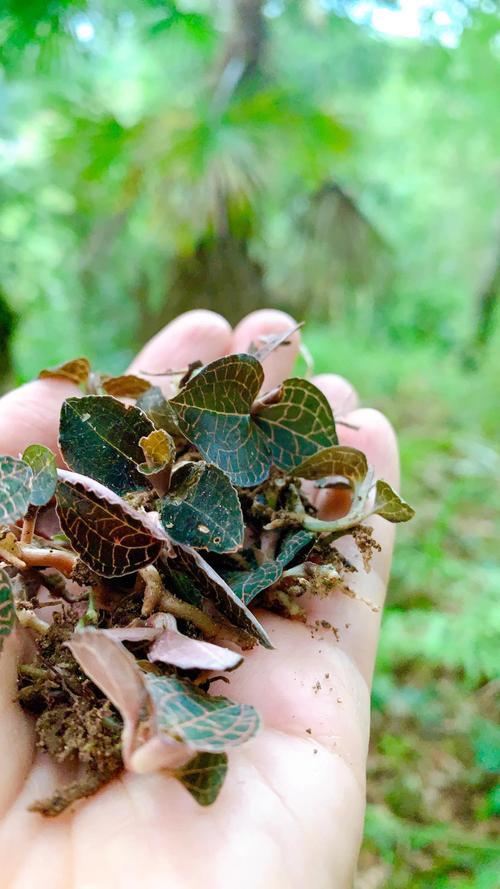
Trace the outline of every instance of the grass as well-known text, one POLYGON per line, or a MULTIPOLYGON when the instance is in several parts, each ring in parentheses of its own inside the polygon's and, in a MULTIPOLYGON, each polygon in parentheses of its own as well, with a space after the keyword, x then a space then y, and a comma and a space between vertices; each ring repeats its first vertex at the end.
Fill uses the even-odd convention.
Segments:
POLYGON ((424 343, 399 343, 322 327, 306 331, 306 340, 314 356, 316 372, 333 371, 347 376, 360 392, 363 403, 382 409, 400 433, 403 494, 417 510, 416 520, 399 530, 393 572, 384 619, 372 699, 373 733, 369 761, 368 810, 356 889, 463 889, 492 889, 498 885, 500 858, 495 850, 494 817, 499 814, 500 798, 494 777, 500 766, 500 732, 495 725, 495 702, 499 691, 497 650, 500 628, 498 537, 500 530, 498 503, 500 474, 499 344, 492 344, 479 369, 467 371, 459 355, 424 343))

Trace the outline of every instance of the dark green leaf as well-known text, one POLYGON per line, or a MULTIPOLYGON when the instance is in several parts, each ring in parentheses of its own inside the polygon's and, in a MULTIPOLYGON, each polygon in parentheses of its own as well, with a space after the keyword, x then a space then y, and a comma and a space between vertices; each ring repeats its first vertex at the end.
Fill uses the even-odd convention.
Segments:
POLYGON ((250 417, 250 409, 263 383, 263 370, 258 361, 250 355, 230 355, 215 361, 204 367, 171 401, 178 413, 180 428, 184 435, 195 445, 206 460, 222 469, 236 485, 251 486, 264 480, 269 472, 271 461, 269 449, 263 435, 250 417))
POLYGON ((74 471, 94 478, 117 493, 122 494, 147 487, 144 477, 137 469, 137 464, 144 462, 144 455, 139 443, 140 438, 148 435, 155 430, 150 420, 135 406, 127 406, 109 396, 88 396, 68 399, 62 405, 59 438, 60 447, 67 465, 74 471))
MULTIPOLYGON (((266 395, 255 407, 253 413, 254 420, 264 434, 269 444, 274 464, 282 469, 291 469, 299 465, 306 458, 320 450, 338 443, 332 410, 328 401, 322 392, 309 381, 298 378, 285 380, 279 391, 279 399, 266 404, 266 395)), ((269 397, 273 398, 273 393, 269 393, 269 397)))
POLYGON ((304 530, 300 530, 287 534, 274 561, 265 562, 253 570, 247 571, 235 571, 227 574, 225 578, 233 590, 247 605, 254 599, 256 595, 276 582, 281 576, 285 568, 297 555, 311 546, 315 535, 304 530))
POLYGON ((57 472, 55 456, 51 450, 42 445, 34 444, 28 447, 24 452, 22 459, 31 469, 33 474, 31 484, 30 503, 36 506, 42 506, 48 503, 54 495, 57 482, 57 472))
POLYGON ((245 704, 237 704, 221 696, 211 696, 189 681, 172 676, 156 676, 146 673, 145 678, 146 686, 154 705, 154 712, 157 729, 162 732, 196 750, 216 753, 223 752, 229 748, 241 745, 255 735, 259 727, 260 720, 256 711, 252 706, 245 704))
POLYGON ((235 571, 226 575, 227 581, 238 597, 247 605, 262 591, 270 586, 280 578, 284 567, 277 561, 267 561, 255 569, 248 571, 235 571))
POLYGON ((168 496, 163 499, 161 510, 162 521, 170 536, 176 541, 200 548, 204 548, 216 552, 227 552, 238 549, 242 545, 244 532, 243 517, 238 496, 228 477, 218 468, 202 462, 186 462, 174 472, 168 496))
POLYGON ((322 450, 305 460, 293 470, 292 474, 304 479, 320 479, 329 476, 336 476, 345 478, 351 483, 353 487, 361 483, 368 473, 368 465, 365 455, 360 451, 352 447, 340 445, 326 448, 322 450))
POLYGON ((154 425, 157 429, 162 429, 172 435, 178 435, 180 431, 178 424, 177 415, 174 409, 165 398, 160 388, 152 385, 136 402, 136 406, 142 410, 151 420, 154 425))
POLYGON ((171 464, 175 458, 175 444, 171 436, 164 429, 155 429, 148 435, 143 437, 139 440, 139 444, 143 452, 145 458, 145 462, 138 465, 138 469, 141 474, 149 475, 156 474, 171 464))
POLYGON ((5 639, 11 634, 15 621, 15 609, 10 579, 4 570, 0 568, 0 653, 2 650, 5 639))
POLYGON ((12 524, 24 516, 30 501, 30 491, 32 476, 31 468, 23 461, 9 456, 0 456, 0 524, 12 524))
POLYGON ((272 648, 271 642, 264 629, 256 618, 225 581, 202 557, 196 550, 181 544, 175 544, 173 548, 175 553, 175 558, 168 560, 168 567, 178 572, 184 572, 202 596, 213 602, 220 612, 234 625, 239 627, 261 642, 266 648, 272 648))
POLYGON ((137 398, 142 395, 150 389, 151 385, 148 381, 134 375, 121 375, 114 377, 110 377, 103 379, 101 385, 103 390, 109 395, 118 398, 137 398))
POLYGON ((112 491, 86 477, 60 470, 56 493, 57 509, 62 529, 85 564, 97 573, 109 577, 117 577, 131 573, 152 562, 157 558, 165 539, 165 534, 152 514, 138 511, 130 506, 112 491))
POLYGON ((203 752, 197 754, 183 766, 173 771, 173 775, 177 778, 200 805, 205 806, 212 804, 217 797, 221 789, 227 773, 228 759, 225 753, 213 753, 203 752))
POLYGON ((309 550, 316 537, 312 533, 302 530, 288 532, 281 543, 277 559, 284 568, 300 554, 304 555, 305 549, 309 550))
POLYGON ((42 370, 39 374, 39 379, 48 378, 62 378, 67 379, 77 384, 83 384, 87 382, 91 371, 90 365, 87 359, 82 357, 70 361, 56 367, 42 370))
POLYGON ((413 508, 402 499, 391 487, 388 483, 382 480, 378 480, 376 484, 376 497, 373 512, 392 522, 396 523, 409 521, 415 514, 413 508))

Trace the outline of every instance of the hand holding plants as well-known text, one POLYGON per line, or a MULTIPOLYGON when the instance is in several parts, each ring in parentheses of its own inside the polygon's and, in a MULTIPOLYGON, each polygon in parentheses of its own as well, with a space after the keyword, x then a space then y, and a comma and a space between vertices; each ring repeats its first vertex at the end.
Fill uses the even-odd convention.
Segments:
MULTIPOLYGON (((306 384, 301 390, 306 406, 317 397, 313 415, 323 412, 317 426, 310 418, 292 441, 283 434, 290 416, 296 417, 297 393, 290 378, 298 346, 298 333, 292 334, 289 345, 275 349, 263 361, 267 397, 258 402, 262 382, 257 360, 247 360, 224 414, 206 398, 216 389, 194 369, 187 384, 175 394, 168 377, 158 377, 175 409, 180 431, 206 461, 185 459, 170 478, 168 447, 175 430, 159 435, 139 416, 141 455, 112 477, 117 459, 104 452, 105 472, 91 489, 71 473, 61 474, 57 497, 62 529, 71 542, 85 509, 102 510, 102 483, 113 491, 105 496, 129 498, 115 522, 112 548, 90 545, 81 555, 85 569, 109 576, 109 561, 121 546, 142 578, 145 598, 155 596, 156 575, 148 569, 162 546, 162 533, 141 520, 142 476, 171 492, 159 514, 185 576, 199 576, 204 534, 210 538, 211 561, 219 568, 208 592, 227 626, 229 658, 235 648, 235 632, 264 642, 246 652, 242 666, 210 686, 210 694, 223 695, 235 702, 238 725, 250 731, 253 706, 263 719, 260 732, 244 746, 231 749, 225 782, 214 805, 203 809, 167 771, 142 774, 123 772, 91 798, 51 820, 28 811, 28 805, 76 779, 71 767, 34 750, 33 723, 16 702, 16 658, 29 663, 27 635, 17 631, 5 641, 0 678, 2 776, 0 786, 0 848, 4 889, 100 889, 107 885, 223 889, 227 887, 350 887, 361 835, 364 806, 364 775, 369 726, 369 689, 392 546, 394 518, 411 516, 389 486, 398 486, 397 448, 391 427, 377 411, 357 409, 356 394, 342 378, 326 374, 313 381, 346 424, 336 426, 343 448, 332 447, 325 426, 329 410, 306 384), (293 558, 314 534, 334 535, 341 558, 358 569, 349 575, 348 594, 313 595, 305 584, 294 620, 266 610, 253 614, 247 607, 261 584, 262 565, 227 566, 223 553, 230 551, 239 513, 231 491, 264 482, 268 458, 291 477, 299 473, 317 510, 304 511, 299 504, 275 512, 259 545, 271 547, 292 515, 296 524, 291 552, 273 551, 276 577, 303 578, 293 558), (358 523, 369 514, 377 543, 369 574, 360 563, 353 539, 341 538, 353 493, 358 523), (229 509, 214 522, 212 511, 192 526, 212 490, 229 509), (229 445, 214 452, 207 437, 199 435, 200 391, 203 399, 203 422, 229 445), (375 502, 368 508, 363 486, 373 488, 367 465, 388 484, 377 484, 375 502), (323 478, 331 479, 323 488, 312 485, 323 478), (271 394, 286 379, 278 399, 271 394), (239 416, 236 429, 226 418, 239 416), (364 465, 354 449, 368 457, 364 465)), ((194 360, 206 365, 230 354, 247 352, 250 344, 291 328, 291 318, 266 310, 246 317, 233 332, 222 318, 207 312, 192 312, 178 318, 147 345, 133 363, 131 373, 187 367, 194 360)), ((17 457, 34 441, 58 452, 57 433, 62 401, 72 424, 85 424, 89 411, 76 386, 68 380, 42 378, 0 400, 0 452, 17 457)), ((29 463, 39 490, 50 476, 50 469, 33 452, 29 463)), ((190 623, 214 617, 195 603, 177 617, 190 623)), ((60 438, 67 463, 85 459, 85 446, 74 456, 74 439, 60 438)), ((285 586, 276 588, 282 598, 261 604, 291 609, 285 586)), ((313 556, 306 556, 306 578, 322 574, 313 556)), ((145 665, 152 700, 159 677, 145 665)), ((162 607, 172 615, 180 600, 174 594, 162 607)), ((204 658, 214 656, 210 644, 200 639, 204 658)), ((356 539, 360 551, 368 545, 361 531, 356 539)), ((229 359, 221 364, 230 379, 229 359)))

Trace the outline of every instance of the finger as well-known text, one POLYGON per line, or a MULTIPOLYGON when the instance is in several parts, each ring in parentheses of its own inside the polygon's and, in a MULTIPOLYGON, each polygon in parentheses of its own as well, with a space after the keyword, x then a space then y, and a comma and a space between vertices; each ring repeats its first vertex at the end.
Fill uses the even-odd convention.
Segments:
MULTIPOLYGON (((190 362, 200 359, 204 363, 208 363, 232 351, 232 334, 230 325, 221 315, 207 310, 194 310, 182 314, 156 334, 141 350, 130 366, 129 372, 143 375, 161 373, 167 370, 184 370, 190 362)), ((147 378, 154 384, 159 385, 168 397, 176 391, 173 381, 167 377, 147 378)))
POLYGON ((58 446, 58 435, 59 417, 62 403, 68 397, 82 395, 78 387, 65 380, 59 379, 45 379, 32 381, 0 398, 0 452, 16 456, 23 452, 28 445, 34 443, 44 444, 56 453, 62 466, 58 446))
POLYGON ((332 408, 335 418, 340 417, 345 417, 346 414, 354 410, 358 407, 359 401, 358 394, 350 382, 340 375, 327 373, 314 376, 311 381, 320 389, 327 398, 332 408))
MULTIPOLYGON (((312 381, 323 393, 327 398, 331 406, 335 418, 344 417, 358 406, 359 399, 356 391, 350 382, 340 375, 326 373, 313 377, 312 381)), ((349 507, 351 498, 349 492, 341 489, 330 492, 329 497, 329 518, 339 517, 345 514, 349 507)), ((313 482, 303 482, 303 489, 311 501, 316 505, 320 494, 319 490, 315 487, 313 482)))
MULTIPOLYGON (((366 572, 361 563, 359 553, 352 539, 347 536, 339 541, 338 548, 358 568, 357 573, 346 575, 346 583, 359 599, 352 599, 337 591, 328 600, 312 596, 308 602, 308 619, 315 627, 317 621, 325 621, 335 627, 334 636, 343 650, 356 664, 367 682, 371 681, 379 631, 381 614, 391 563, 395 526, 375 515, 368 522, 382 551, 374 553, 370 571, 366 572)), ((370 409, 358 409, 348 415, 349 423, 358 428, 340 428, 341 442, 364 451, 378 478, 383 478, 397 489, 399 481, 399 462, 396 438, 390 422, 380 412, 370 409)), ((328 518, 333 510, 336 515, 337 508, 330 492, 322 492, 319 502, 321 517, 328 518)), ((326 630, 326 636, 331 639, 330 631, 326 630)))
MULTIPOLYGON (((255 344, 259 346, 263 343, 261 338, 285 332, 291 329, 296 325, 296 321, 289 315, 281 311, 269 309, 255 311, 243 318, 235 328, 232 339, 231 351, 236 353, 248 351, 250 345, 255 344)), ((289 344, 278 346, 263 362, 265 377, 263 388, 266 391, 276 386, 291 374, 299 350, 300 340, 300 331, 295 331, 289 338, 289 344)))

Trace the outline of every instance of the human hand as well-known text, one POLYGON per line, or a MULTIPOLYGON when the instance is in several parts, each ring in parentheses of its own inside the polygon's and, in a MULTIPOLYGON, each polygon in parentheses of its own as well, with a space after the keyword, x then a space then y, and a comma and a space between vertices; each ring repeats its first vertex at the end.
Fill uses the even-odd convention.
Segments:
MULTIPOLYGON (((268 614, 258 614, 276 650, 257 648, 248 653, 242 666, 230 676, 230 698, 253 704, 262 714, 263 728, 254 740, 230 754, 230 768, 219 798, 209 809, 200 808, 179 783, 166 774, 123 774, 90 799, 52 821, 29 812, 27 806, 69 779, 68 772, 34 751, 32 723, 15 702, 16 679, 15 658, 21 642, 17 633, 7 641, 2 658, 0 689, 1 722, 0 727, 0 885, 5 889, 154 889, 227 889, 236 885, 241 889, 347 889, 352 883, 362 831, 365 793, 365 769, 369 730, 369 692, 381 616, 362 602, 337 594, 328 599, 312 599, 307 605, 307 625, 268 614), (315 626, 322 619, 337 628, 338 639, 331 629, 315 626)), ((248 315, 233 332, 222 317, 202 310, 180 316, 146 345, 130 369, 162 372, 166 366, 182 367, 195 358, 208 362, 231 352, 241 352, 262 335, 290 329, 292 320, 280 312, 265 310, 248 315)), ((0 399, 0 452, 16 455, 33 441, 56 449, 59 412, 63 399, 80 391, 61 379, 34 381, 0 399)), ((313 380, 330 400, 336 414, 348 415, 349 427, 339 426, 340 439, 363 450, 378 474, 394 486, 398 486, 398 457, 394 434, 387 420, 375 410, 357 409, 357 396, 344 379, 328 373, 313 380)), ((389 574, 394 527, 375 516, 372 521, 382 551, 375 554, 370 575, 360 569, 350 585, 359 595, 381 607, 389 574)), ((276 350, 265 362, 267 389, 290 375, 298 347, 298 333, 288 347, 276 350)), ((332 518, 343 509, 335 492, 322 491, 319 498, 323 517, 332 518)), ((226 685, 213 684, 212 691, 229 693, 226 685)))

